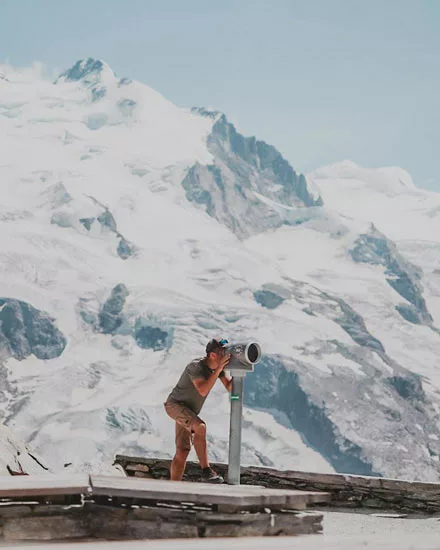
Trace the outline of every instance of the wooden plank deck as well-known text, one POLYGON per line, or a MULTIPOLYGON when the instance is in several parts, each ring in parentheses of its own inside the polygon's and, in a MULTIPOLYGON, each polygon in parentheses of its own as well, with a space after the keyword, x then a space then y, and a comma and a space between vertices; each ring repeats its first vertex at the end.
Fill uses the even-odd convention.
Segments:
POLYGON ((16 498, 21 497, 31 497, 61 495, 85 495, 90 492, 89 475, 72 475, 68 476, 46 475, 36 475, 34 476, 15 476, 9 477, 3 476, 0 482, 0 499, 16 498))
POLYGON ((327 502, 331 499, 328 493, 280 489, 270 489, 253 486, 236 486, 189 482, 179 482, 149 479, 133 478, 125 478, 91 475, 92 494, 97 495, 172 502, 187 502, 225 506, 243 510, 251 507, 300 510, 304 509, 308 503, 327 502))

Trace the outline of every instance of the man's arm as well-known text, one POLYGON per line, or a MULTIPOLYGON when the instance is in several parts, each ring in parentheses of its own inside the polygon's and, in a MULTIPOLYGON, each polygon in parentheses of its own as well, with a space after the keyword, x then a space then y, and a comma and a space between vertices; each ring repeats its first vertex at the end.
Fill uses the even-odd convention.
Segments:
POLYGON ((192 381, 198 392, 201 396, 206 397, 214 385, 220 374, 221 370, 217 369, 212 373, 211 373, 207 379, 203 378, 197 378, 192 380, 192 381))
POLYGON ((225 374, 225 376, 220 378, 221 381, 227 391, 230 392, 232 388, 232 378, 228 377, 225 374))
MULTIPOLYGON (((207 379, 203 378, 196 378, 192 380, 194 385, 201 396, 206 397, 209 393, 217 380, 220 374, 228 363, 230 358, 227 355, 222 361, 220 365, 211 373, 207 379)), ((223 381, 223 377, 221 380, 223 381)))

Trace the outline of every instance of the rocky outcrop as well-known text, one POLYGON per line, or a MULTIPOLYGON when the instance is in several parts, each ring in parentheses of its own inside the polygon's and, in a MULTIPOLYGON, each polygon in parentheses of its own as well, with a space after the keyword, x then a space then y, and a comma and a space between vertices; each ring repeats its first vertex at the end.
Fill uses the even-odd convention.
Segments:
POLYGON ((60 75, 55 81, 55 83, 64 81, 67 82, 81 82, 90 90, 92 102, 98 101, 106 96, 107 90, 101 80, 101 74, 105 71, 111 72, 114 77, 114 74, 104 62, 100 60, 96 60, 92 58, 77 61, 74 66, 60 75))
POLYGON ((275 309, 285 301, 285 298, 284 298, 275 292, 271 290, 258 290, 253 293, 255 301, 264 307, 268 309, 275 309))
POLYGON ((104 63, 100 60, 96 60, 92 58, 89 58, 85 60, 80 60, 75 63, 71 68, 60 75, 57 80, 64 79, 67 81, 73 82, 81 80, 86 80, 91 78, 94 82, 95 75, 100 73, 104 67, 104 63))
POLYGON ((112 344, 116 349, 125 350, 127 346, 127 340, 132 338, 140 348, 158 351, 169 349, 172 344, 172 331, 159 326, 158 324, 147 317, 133 315, 124 310, 129 293, 127 288, 124 284, 120 283, 115 286, 102 306, 99 303, 97 299, 89 298, 81 298, 77 306, 77 312, 85 323, 95 331, 115 336, 112 340, 112 344))
POLYGON ((134 246, 128 242, 125 238, 120 235, 119 236, 119 243, 117 248, 117 252, 120 258, 124 260, 128 259, 134 254, 135 250, 134 246))
POLYGON ((358 344, 382 352, 386 351, 380 341, 369 332, 363 319, 349 304, 342 299, 332 295, 304 282, 286 278, 286 285, 272 284, 266 284, 259 290, 254 292, 254 299, 262 306, 268 309, 275 309, 287 300, 294 300, 303 306, 303 311, 309 315, 327 317, 335 322, 358 344))
POLYGON ((370 463, 364 459, 362 450, 358 445, 348 440, 340 434, 337 426, 332 422, 323 406, 317 406, 302 387, 297 373, 293 371, 287 371, 282 362, 274 358, 265 356, 255 368, 253 375, 246 378, 244 403, 249 406, 271 410, 276 409, 287 415, 292 427, 300 433, 311 447, 319 452, 338 471, 342 472, 372 475, 377 475, 370 463))
POLYGON ((92 225, 96 218, 92 217, 88 217, 90 218, 80 218, 79 220, 82 225, 89 231, 91 230, 92 225))
POLYGON ((384 354, 363 348, 349 347, 336 342, 328 342, 324 348, 315 351, 307 350, 296 359, 273 356, 264 356, 251 375, 246 377, 245 388, 245 402, 248 406, 269 411, 276 417, 288 420, 288 426, 297 430, 308 445, 323 456, 338 472, 366 475, 377 475, 386 471, 388 476, 410 479, 437 480, 437 473, 434 466, 440 457, 440 433, 437 420, 436 404, 431 402, 423 390, 421 378, 396 364, 384 354), (325 353, 328 373, 317 370, 313 365, 325 353), (340 360, 341 355, 346 360, 358 365, 358 376, 340 360), (412 460, 417 460, 418 474, 413 471, 412 460), (331 346, 335 346, 334 360, 330 354, 331 346))
POLYGON ((88 231, 90 231, 95 220, 99 223, 103 231, 114 235, 118 240, 118 245, 116 250, 118 255, 121 259, 126 260, 133 256, 136 251, 136 247, 125 238, 118 230, 116 219, 108 207, 103 204, 95 198, 89 195, 89 198, 99 207, 100 211, 95 217, 80 218, 79 221, 88 231))
POLYGON ((308 188, 305 176, 301 174, 297 174, 288 162, 274 147, 253 137, 246 138, 236 131, 235 127, 227 121, 225 116, 221 115, 215 123, 208 139, 208 147, 211 153, 223 161, 229 169, 239 175, 242 168, 254 168, 256 176, 263 176, 271 181, 273 186, 281 186, 275 193, 275 197, 272 197, 273 189, 259 188, 263 191, 269 191, 268 198, 277 198, 281 204, 290 205, 301 203, 305 206, 321 206, 323 202, 321 197, 313 197, 308 188), (240 161, 245 162, 243 166, 240 161))
POLYGON ((433 320, 427 308, 423 295, 423 289, 420 281, 422 273, 420 269, 404 259, 398 251, 396 245, 372 225, 371 232, 359 236, 349 253, 354 261, 380 266, 384 266, 387 283, 408 302, 397 305, 396 309, 406 321, 416 324, 426 324, 431 325, 433 320))
POLYGON ((99 215, 97 219, 100 224, 104 227, 108 228, 111 232, 117 232, 117 227, 115 219, 107 207, 104 211, 99 215))
POLYGON ((116 221, 114 217, 107 207, 97 218, 97 220, 103 228, 105 228, 116 235, 119 240, 117 250, 118 255, 121 259, 126 260, 132 256, 135 251, 135 247, 118 232, 116 221))
POLYGON ((99 315, 99 325, 102 332, 106 334, 115 334, 122 323, 123 319, 122 314, 126 299, 130 293, 124 284, 118 284, 113 289, 109 297, 104 304, 99 315))
POLYGON ((135 340, 138 346, 144 349, 151 349, 154 351, 159 351, 168 348, 168 333, 160 328, 145 324, 142 320, 138 319, 136 323, 134 335, 135 340))
POLYGON ((3 357, 13 357, 18 360, 22 360, 34 354, 38 359, 52 359, 61 355, 67 343, 66 338, 56 326, 53 318, 22 301, 6 298, 0 298, 0 352, 3 357))
POLYGON ((321 197, 313 195, 310 191, 305 176, 297 173, 275 148, 253 137, 247 138, 238 133, 233 125, 228 122, 225 116, 196 108, 197 113, 215 120, 207 142, 208 148, 214 159, 214 163, 209 165, 195 164, 187 172, 182 184, 186 192, 187 199, 202 206, 208 214, 227 226, 241 239, 268 229, 279 227, 284 224, 298 224, 308 215, 303 212, 309 207, 318 207, 323 205, 321 197))

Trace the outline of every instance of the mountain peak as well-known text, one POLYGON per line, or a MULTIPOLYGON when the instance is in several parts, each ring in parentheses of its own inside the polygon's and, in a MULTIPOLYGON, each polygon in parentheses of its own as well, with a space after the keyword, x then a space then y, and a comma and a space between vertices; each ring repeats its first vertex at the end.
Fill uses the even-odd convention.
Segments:
POLYGON ((97 101, 106 95, 108 86, 113 87, 117 85, 126 84, 127 82, 119 81, 115 74, 108 64, 103 61, 88 57, 90 58, 79 60, 69 69, 63 73, 55 80, 55 84, 68 82, 69 83, 80 83, 91 91, 93 101, 97 101))
POLYGON ((90 57, 86 59, 79 60, 68 70, 61 74, 59 78, 64 78, 65 80, 70 82, 75 81, 84 80, 89 78, 93 75, 95 77, 99 75, 106 70, 113 72, 107 64, 101 60, 97 60, 90 57))

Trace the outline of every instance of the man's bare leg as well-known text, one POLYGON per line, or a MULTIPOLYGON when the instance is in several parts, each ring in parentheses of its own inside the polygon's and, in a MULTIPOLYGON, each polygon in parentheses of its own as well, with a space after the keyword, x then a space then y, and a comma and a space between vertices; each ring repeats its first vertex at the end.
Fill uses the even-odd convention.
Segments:
POLYGON ((170 473, 170 479, 176 481, 181 481, 185 470, 186 462, 189 451, 177 449, 175 455, 171 464, 170 473))
POLYGON ((207 450, 206 433, 206 426, 203 422, 194 427, 194 437, 193 442, 195 451, 199 460, 202 469, 209 467, 209 463, 207 450))

